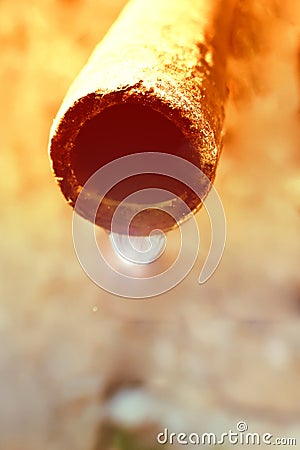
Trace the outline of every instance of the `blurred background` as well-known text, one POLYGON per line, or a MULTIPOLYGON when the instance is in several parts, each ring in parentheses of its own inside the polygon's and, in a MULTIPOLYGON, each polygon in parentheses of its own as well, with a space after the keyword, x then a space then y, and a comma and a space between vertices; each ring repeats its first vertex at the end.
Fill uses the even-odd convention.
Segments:
MULTIPOLYGON (((170 292, 152 299, 138 301, 120 298, 102 291, 89 280, 78 263, 73 247, 71 231, 72 211, 66 204, 53 180, 47 153, 49 129, 67 89, 126 2, 122 0, 1 0, 0 5, 0 114, 1 142, 0 175, 1 209, 0 324, 1 342, 0 365, 0 448, 7 450, 58 450, 155 449, 157 433, 167 426, 170 431, 222 433, 235 428, 238 421, 245 420, 251 432, 272 433, 277 437, 297 437, 300 449, 300 155, 299 115, 300 59, 300 7, 293 1, 240 1, 233 28, 228 83, 230 94, 227 111, 223 153, 218 169, 216 186, 224 205, 228 226, 227 244, 220 267, 208 283, 199 287, 197 280, 209 241, 206 237, 195 267, 186 279, 170 292)), ((204 212, 197 215, 200 228, 204 212)))

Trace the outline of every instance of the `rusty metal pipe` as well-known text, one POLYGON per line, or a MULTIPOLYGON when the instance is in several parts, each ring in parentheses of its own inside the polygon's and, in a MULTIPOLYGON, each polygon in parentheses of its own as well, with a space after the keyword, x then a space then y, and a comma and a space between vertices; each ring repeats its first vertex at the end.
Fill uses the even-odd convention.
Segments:
MULTIPOLYGON (((136 152, 157 151, 179 155, 199 167, 213 182, 221 150, 222 130, 226 97, 226 59, 234 0, 131 0, 103 40, 96 48, 88 62, 71 87, 54 121, 51 131, 49 149, 54 175, 65 197, 73 207, 80 191, 87 180, 96 170, 118 157, 136 152)), ((108 194, 102 202, 97 214, 96 223, 109 231, 112 215, 121 196, 120 190, 108 194)), ((200 207, 201 201, 192 191, 180 184, 169 180, 167 184, 195 211, 200 207)), ((155 227, 167 230, 175 226, 171 219, 163 212, 155 215, 155 227)), ((148 234, 150 226, 145 227, 145 219, 136 221, 133 231, 136 235, 148 234)), ((126 188, 123 184, 121 191, 131 191, 133 187, 126 188)), ((155 185, 165 185, 161 180, 156 179, 155 185)), ((146 185, 154 184, 150 177, 146 185)), ((146 222, 152 221, 148 213, 146 222)))

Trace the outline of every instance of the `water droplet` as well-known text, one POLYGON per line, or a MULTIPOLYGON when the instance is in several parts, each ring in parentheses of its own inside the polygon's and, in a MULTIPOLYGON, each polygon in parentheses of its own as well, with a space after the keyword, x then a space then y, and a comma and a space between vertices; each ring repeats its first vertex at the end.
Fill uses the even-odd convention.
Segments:
POLYGON ((153 232, 148 236, 131 236, 114 233, 110 233, 110 239, 115 252, 124 260, 131 263, 140 264, 148 264, 153 262, 163 254, 166 244, 166 238, 164 232, 153 232))

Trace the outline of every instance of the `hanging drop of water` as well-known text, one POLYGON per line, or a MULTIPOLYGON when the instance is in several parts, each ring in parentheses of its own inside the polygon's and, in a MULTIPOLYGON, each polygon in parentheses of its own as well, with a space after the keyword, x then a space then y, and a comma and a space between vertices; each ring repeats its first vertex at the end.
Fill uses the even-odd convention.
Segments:
POLYGON ((110 238, 113 248, 120 257, 128 262, 138 264, 150 264, 160 257, 164 251, 166 244, 166 238, 164 232, 153 232, 148 236, 131 236, 114 233, 110 233, 110 238))

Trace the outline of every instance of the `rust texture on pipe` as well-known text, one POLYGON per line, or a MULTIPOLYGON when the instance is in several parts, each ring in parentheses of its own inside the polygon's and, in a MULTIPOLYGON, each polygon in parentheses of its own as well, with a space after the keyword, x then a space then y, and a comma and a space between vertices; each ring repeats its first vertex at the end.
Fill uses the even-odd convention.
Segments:
MULTIPOLYGON (((227 92, 225 75, 231 17, 234 0, 133 0, 128 4, 103 40, 96 48, 88 62, 71 87, 53 123, 50 136, 50 156, 55 177, 66 199, 73 207, 85 181, 99 168, 115 158, 131 153, 145 151, 158 151, 175 154, 188 160, 199 167, 213 182, 221 150, 222 130, 227 92)), ((169 229, 174 225, 165 213, 157 211, 135 221, 134 234, 149 233, 149 222, 156 228, 169 229)), ((105 196, 97 213, 96 223, 109 230, 112 215, 118 203, 118 195, 105 196)), ((192 191, 183 186, 179 187, 174 185, 174 189, 193 211, 200 207, 200 200, 192 191)))

